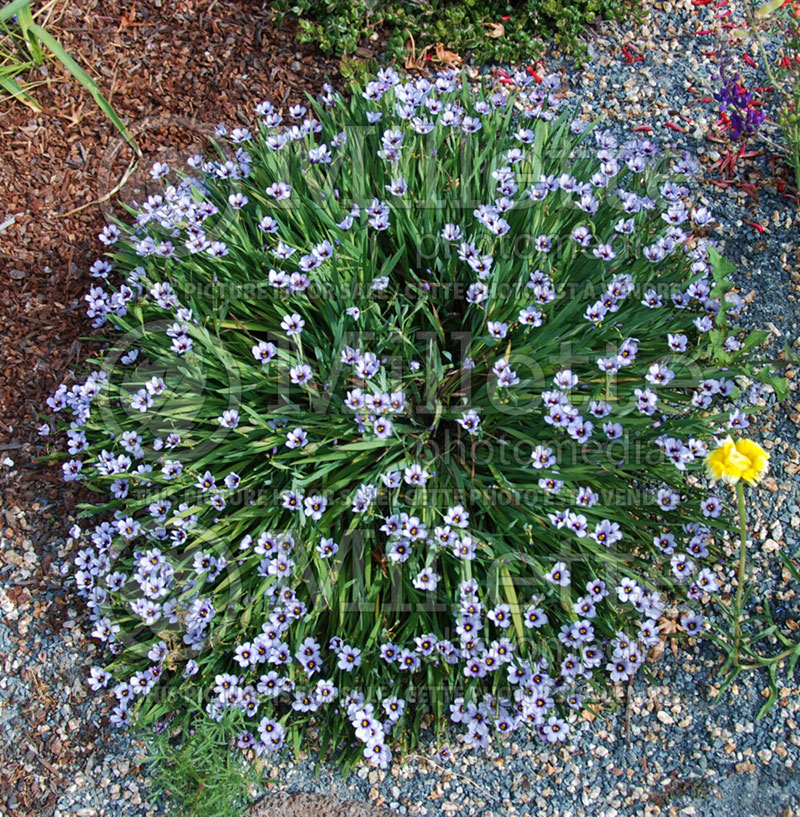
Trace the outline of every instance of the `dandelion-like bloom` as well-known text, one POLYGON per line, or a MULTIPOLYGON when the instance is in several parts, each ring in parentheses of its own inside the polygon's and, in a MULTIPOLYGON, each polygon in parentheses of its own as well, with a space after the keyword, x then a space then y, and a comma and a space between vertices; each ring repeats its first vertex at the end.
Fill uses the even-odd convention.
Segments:
POLYGON ((709 478, 713 480, 721 480, 734 486, 741 478, 751 485, 756 485, 768 471, 769 456, 761 446, 752 440, 742 439, 735 442, 729 435, 721 444, 706 457, 705 462, 709 478))

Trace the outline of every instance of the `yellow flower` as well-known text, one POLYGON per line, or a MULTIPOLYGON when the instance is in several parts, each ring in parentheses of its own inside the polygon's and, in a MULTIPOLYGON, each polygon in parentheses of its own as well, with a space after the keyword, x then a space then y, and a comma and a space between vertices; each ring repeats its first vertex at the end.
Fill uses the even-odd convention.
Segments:
POLYGON ((749 465, 742 474, 741 476, 749 485, 754 485, 761 481, 761 480, 767 472, 769 465, 769 456, 761 446, 752 440, 742 439, 736 443, 736 450, 749 461, 749 465))
POLYGON ((769 456, 762 447, 752 440, 742 439, 735 442, 729 435, 718 447, 707 456, 705 462, 709 478, 713 480, 721 479, 732 486, 742 479, 751 485, 757 484, 767 472, 769 456))

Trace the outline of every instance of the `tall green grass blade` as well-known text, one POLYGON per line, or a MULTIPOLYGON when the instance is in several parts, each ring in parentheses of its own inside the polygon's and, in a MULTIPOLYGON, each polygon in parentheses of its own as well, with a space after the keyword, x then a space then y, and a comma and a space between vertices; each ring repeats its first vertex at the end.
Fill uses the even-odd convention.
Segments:
POLYGON ((0 75, 0 87, 8 94, 12 97, 27 105, 37 112, 42 111, 41 107, 13 77, 0 75))
POLYGON ((44 61, 44 55, 33 30, 35 24, 33 15, 29 1, 21 7, 18 12, 17 18, 21 33, 24 38, 28 52, 36 65, 41 65, 44 61))
POLYGON ((18 16, 21 10, 30 6, 30 0, 11 0, 13 1, 0 8, 0 23, 5 23, 10 20, 16 15, 18 16))
POLYGON ((141 152, 134 138, 125 124, 101 92, 95 82, 89 75, 51 34, 39 25, 34 24, 29 29, 43 45, 47 47, 70 73, 89 93, 108 118, 138 155, 141 156, 141 152))

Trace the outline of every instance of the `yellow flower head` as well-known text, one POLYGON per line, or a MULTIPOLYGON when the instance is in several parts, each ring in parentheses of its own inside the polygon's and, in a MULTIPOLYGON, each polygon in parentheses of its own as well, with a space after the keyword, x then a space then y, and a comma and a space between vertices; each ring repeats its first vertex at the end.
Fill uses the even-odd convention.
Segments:
POLYGON ((732 486, 742 479, 751 485, 757 484, 767 472, 769 456, 762 447, 752 440, 742 439, 735 442, 729 435, 714 451, 710 452, 705 461, 708 477, 713 480, 721 479, 732 486))

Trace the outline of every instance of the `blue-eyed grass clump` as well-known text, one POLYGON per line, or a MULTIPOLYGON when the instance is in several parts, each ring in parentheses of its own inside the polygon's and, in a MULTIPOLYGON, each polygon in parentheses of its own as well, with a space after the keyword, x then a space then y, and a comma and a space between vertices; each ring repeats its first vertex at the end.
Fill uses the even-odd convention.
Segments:
MULTIPOLYGON (((663 636, 667 596, 681 588, 690 601, 716 591, 718 538, 728 528, 725 500, 704 490, 703 464, 712 436, 747 426, 746 412, 729 410, 739 358, 748 346, 732 325, 742 302, 726 286, 707 236, 714 215, 688 202, 691 159, 665 155, 649 138, 624 141, 563 111, 557 78, 503 92, 471 85, 455 73, 411 81, 387 69, 348 99, 333 93, 283 111, 261 102, 252 128, 219 129, 214 154, 192 157, 183 173, 159 163, 151 173, 164 189, 130 210, 132 223, 109 224, 100 236, 108 251, 91 269, 97 280, 86 300, 94 324, 111 332, 108 348, 82 383, 61 386, 48 404, 69 423, 63 476, 97 493, 71 534, 79 543, 73 576, 108 658, 93 669, 88 683, 114 700, 111 719, 179 730, 199 718, 220 721, 242 752, 261 756, 299 745, 310 730, 322 747, 386 768, 396 750, 416 743, 421 722, 476 749, 522 729, 549 742, 568 740, 572 719, 611 685, 628 682, 663 636), (707 363, 713 339, 726 367, 707 363)), ((703 629, 702 617, 690 612, 682 621, 689 634, 703 629)))

